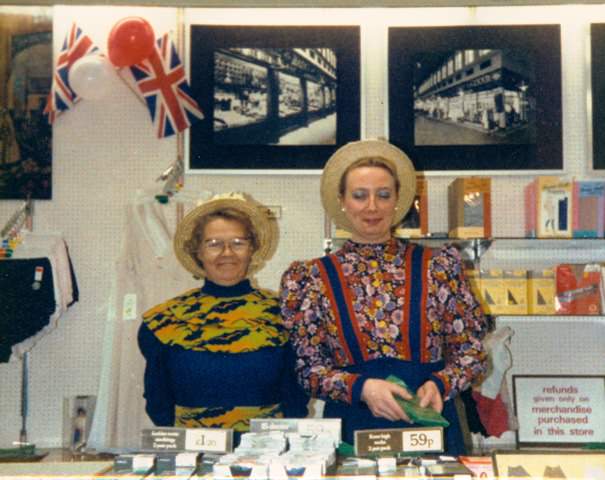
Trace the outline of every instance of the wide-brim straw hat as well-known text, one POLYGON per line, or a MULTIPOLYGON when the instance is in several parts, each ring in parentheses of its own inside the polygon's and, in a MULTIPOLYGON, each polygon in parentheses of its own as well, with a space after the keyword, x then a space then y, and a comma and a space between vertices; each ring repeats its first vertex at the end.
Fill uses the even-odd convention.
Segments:
POLYGON ((207 215, 227 209, 232 209, 238 211, 249 219, 255 232, 258 247, 253 253, 247 273, 248 278, 260 270, 276 251, 279 237, 277 222, 269 217, 269 209, 253 199, 250 195, 239 192, 232 192, 216 195, 193 209, 179 222, 174 237, 173 246, 177 258, 184 268, 198 278, 206 278, 206 273, 187 247, 200 220, 207 215))
POLYGON ((416 172, 410 159, 403 151, 384 140, 373 139, 353 142, 347 144, 337 150, 330 158, 324 167, 321 179, 321 196, 323 207, 337 227, 352 231, 352 226, 341 207, 339 188, 341 178, 350 166, 362 159, 369 158, 379 158, 389 165, 398 177, 400 186, 398 199, 392 225, 397 225, 405 216, 413 202, 416 192, 416 172))

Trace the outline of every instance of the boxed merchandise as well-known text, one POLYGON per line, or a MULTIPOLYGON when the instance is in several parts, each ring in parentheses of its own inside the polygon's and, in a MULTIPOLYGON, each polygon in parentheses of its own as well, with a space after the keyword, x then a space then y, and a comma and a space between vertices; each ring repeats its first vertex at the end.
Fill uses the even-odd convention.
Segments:
POLYGON ((492 234, 491 203, 491 179, 487 177, 456 178, 448 187, 448 235, 453 238, 490 238, 492 234))
MULTIPOLYGON (((555 176, 539 176, 532 183, 535 190, 533 194, 535 201, 534 207, 536 212, 529 212, 525 215, 536 218, 535 236, 539 238, 570 238, 572 235, 572 203, 573 199, 572 182, 555 176)), ((525 207, 531 209, 533 205, 528 205, 525 207)))
POLYGON ((257 479, 265 479, 269 478, 269 466, 271 462, 277 458, 277 455, 239 455, 235 453, 231 453, 223 456, 213 465, 212 477, 216 480, 221 479, 232 479, 246 477, 257 479))
POLYGON ((113 468, 103 474, 102 478, 105 480, 109 480, 123 478, 126 476, 132 480, 143 479, 153 472, 155 468, 156 456, 152 454, 122 454, 114 458, 113 468))
POLYGON ((598 264, 561 264, 556 266, 555 273, 556 286, 555 309, 557 314, 566 315, 597 315, 601 313, 601 295, 600 291, 601 281, 601 266, 598 264))
POLYGON ((605 181, 574 180, 573 185, 573 193, 572 232, 573 238, 596 238, 603 237, 605 232, 605 181))
POLYGON ((536 190, 536 182, 532 181, 524 187, 524 235, 528 238, 537 238, 537 213, 536 190))
POLYGON ((269 431, 265 432, 247 432, 242 434, 239 445, 233 452, 237 454, 274 454, 279 455, 287 450, 287 437, 283 432, 277 431, 269 431))
POLYGON ((292 452, 288 452, 272 460, 269 468, 270 478, 281 479, 285 479, 293 477, 304 479, 318 479, 326 474, 330 459, 329 456, 319 452, 302 452, 298 453, 292 452))
POLYGON ((503 313, 503 309, 505 304, 505 290, 503 280, 503 273, 502 269, 493 268, 495 269, 482 269, 480 273, 481 279, 481 293, 482 305, 486 314, 498 314, 503 313))
POLYGON ((192 476, 195 472, 198 466, 202 454, 197 452, 183 452, 177 453, 171 452, 157 453, 154 478, 165 478, 171 476, 176 476, 184 480, 192 476))
POLYGON ((527 284, 528 288, 528 314, 533 315, 550 315, 555 313, 555 273, 553 269, 544 269, 540 270, 532 270, 528 271, 528 280, 527 284))
POLYGON ((424 177, 416 177, 416 195, 408 212, 396 229, 395 235, 402 238, 421 237, 428 235, 428 191, 427 182, 424 177))
POLYGON ((80 450, 85 449, 92 422, 96 401, 96 397, 91 395, 78 395, 74 396, 65 397, 63 401, 63 447, 67 449, 80 450))
POLYGON ((294 433, 304 437, 315 436, 319 438, 326 434, 332 439, 333 445, 336 448, 341 442, 342 419, 336 418, 264 418, 254 419, 250 419, 250 432, 268 432, 272 431, 279 432, 283 432, 288 435, 294 433))
POLYGON ((472 473, 473 477, 493 479, 495 476, 491 457, 475 456, 460 456, 459 461, 469 469, 472 473))
POLYGON ((527 271, 523 269, 518 269, 514 270, 503 270, 504 296, 504 304, 500 313, 511 315, 520 315, 527 314, 528 309, 527 300, 527 271))

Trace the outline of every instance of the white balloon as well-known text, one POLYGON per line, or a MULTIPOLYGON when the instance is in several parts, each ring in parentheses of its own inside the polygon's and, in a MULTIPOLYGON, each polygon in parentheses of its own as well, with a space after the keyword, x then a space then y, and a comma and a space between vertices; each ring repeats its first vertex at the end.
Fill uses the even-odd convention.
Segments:
POLYGON ((101 99, 107 96, 111 90, 112 86, 113 78, 116 74, 111 64, 105 57, 94 54, 90 54, 79 59, 74 63, 69 71, 68 78, 70 86, 77 95, 85 99, 96 100, 101 99))

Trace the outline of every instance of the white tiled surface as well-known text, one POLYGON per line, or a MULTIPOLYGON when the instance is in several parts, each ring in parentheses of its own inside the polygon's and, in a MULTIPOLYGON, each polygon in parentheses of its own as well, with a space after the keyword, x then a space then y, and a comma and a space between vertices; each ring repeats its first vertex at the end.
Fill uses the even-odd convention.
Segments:
MULTIPOLYGON (((176 158, 176 139, 156 140, 147 111, 119 78, 115 77, 113 94, 102 102, 84 102, 58 120, 54 129, 53 201, 35 203, 34 230, 62 232, 70 248, 80 287, 80 301, 61 319, 59 328, 39 342, 31 353, 29 438, 42 446, 59 445, 61 435, 61 411, 63 395, 96 394, 101 369, 103 329, 108 303, 112 263, 118 253, 125 204, 134 196, 135 189, 151 186, 158 175, 176 158)), ((572 15, 569 7, 517 7, 462 9, 355 9, 304 11, 285 9, 277 13, 261 9, 248 12, 214 9, 187 12, 211 23, 284 23, 360 24, 362 28, 362 131, 366 137, 387 136, 386 29, 388 25, 432 25, 553 22, 562 24, 564 156, 567 174, 582 175, 589 171, 591 152, 588 131, 587 99, 590 73, 587 55, 589 21, 605 21, 605 5, 575 6, 572 15)), ((282 207, 280 246, 276 256, 258 276, 260 285, 276 289, 282 272, 292 260, 317 256, 322 252, 323 221, 317 176, 275 175, 187 175, 187 189, 246 190, 264 203, 282 207)), ((544 320, 511 321, 518 334, 513 339, 516 373, 603 373, 604 321, 556 321, 544 320)), ((105 50, 107 32, 117 20, 129 15, 142 15, 152 24, 156 33, 177 29, 177 10, 170 8, 56 6, 55 10, 55 47, 61 42, 66 28, 74 19, 105 50)), ((521 236, 521 189, 529 180, 528 175, 498 176, 493 179, 494 236, 521 236)), ((17 439, 20 426, 19 407, 19 363, 0 364, 0 447, 17 439)), ((446 188, 452 176, 429 176, 430 231, 446 231, 446 188)), ((21 202, 0 201, 0 218, 6 219, 21 202)), ((534 258, 535 252, 511 252, 522 260, 534 258)), ((558 258, 568 251, 548 252, 558 258)))

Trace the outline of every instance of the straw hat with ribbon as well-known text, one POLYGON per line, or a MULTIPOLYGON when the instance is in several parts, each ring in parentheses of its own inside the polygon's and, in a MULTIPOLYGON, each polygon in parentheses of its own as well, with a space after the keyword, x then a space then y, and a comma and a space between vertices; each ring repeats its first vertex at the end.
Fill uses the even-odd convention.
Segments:
POLYGON ((227 209, 232 209, 238 211, 249 219, 253 227, 258 247, 254 252, 246 275, 251 276, 262 268, 265 262, 270 259, 275 252, 278 242, 278 231, 277 222, 269 218, 268 209, 260 204, 247 194, 239 192, 232 192, 224 194, 219 194, 202 203, 190 211, 177 226, 173 244, 176 257, 186 270, 192 273, 197 278, 206 278, 206 272, 194 256, 195 254, 188 245, 200 220, 207 215, 227 209))
POLYGON ((324 167, 321 179, 321 198, 324 209, 332 219, 337 227, 352 231, 352 226, 341 208, 339 186, 342 177, 349 167, 363 159, 370 158, 380 159, 389 165, 398 177, 400 186, 398 194, 397 208, 391 225, 397 225, 404 217, 408 211, 414 199, 416 191, 416 179, 414 166, 409 158, 403 151, 384 140, 364 140, 349 143, 338 149, 330 158, 324 167))

